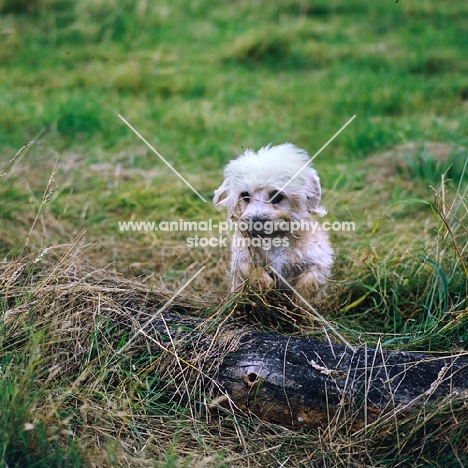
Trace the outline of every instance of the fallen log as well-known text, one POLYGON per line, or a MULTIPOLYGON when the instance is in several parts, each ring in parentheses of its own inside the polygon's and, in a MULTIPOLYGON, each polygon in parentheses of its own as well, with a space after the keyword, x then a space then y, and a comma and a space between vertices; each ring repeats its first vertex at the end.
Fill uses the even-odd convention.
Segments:
POLYGON ((219 370, 219 381, 239 408, 251 411, 263 419, 283 425, 302 427, 327 422, 339 413, 349 410, 363 421, 370 421, 380 414, 392 411, 410 411, 426 403, 468 388, 468 359, 459 356, 437 357, 414 353, 365 348, 355 348, 303 338, 292 338, 252 332, 242 338, 238 350, 226 356, 219 370))
MULTIPOLYGON (((302 427, 325 423, 349 410, 356 418, 364 422, 373 420, 380 414, 390 412, 408 412, 438 399, 468 390, 468 354, 441 357, 409 352, 347 346, 300 337, 290 337, 243 329, 233 332, 233 324, 228 325, 223 333, 219 328, 214 333, 200 332, 201 319, 171 314, 164 318, 155 320, 152 325, 153 330, 165 336, 177 337, 177 343, 189 343, 193 349, 199 341, 193 336, 203 334, 203 341, 224 343, 235 335, 236 339, 235 347, 225 354, 214 346, 208 372, 206 366, 201 371, 216 380, 218 386, 238 409, 251 412, 267 421, 291 427, 302 427), (218 361, 217 373, 213 376, 212 356, 218 361)), ((185 360, 189 361, 190 353, 184 352, 185 360)))

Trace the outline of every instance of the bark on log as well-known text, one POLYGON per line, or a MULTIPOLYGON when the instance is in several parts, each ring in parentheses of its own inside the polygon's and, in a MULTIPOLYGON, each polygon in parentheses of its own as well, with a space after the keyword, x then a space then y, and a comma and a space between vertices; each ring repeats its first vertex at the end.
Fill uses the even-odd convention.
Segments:
MULTIPOLYGON (((370 421, 379 414, 396 410, 408 412, 427 403, 448 395, 453 395, 468 389, 468 354, 447 357, 433 356, 416 353, 367 348, 355 348, 310 339, 269 334, 263 332, 239 330, 240 340, 235 351, 217 357, 221 362, 216 376, 212 375, 237 407, 243 410, 252 412, 264 420, 287 426, 301 427, 324 423, 338 413, 350 409, 363 421, 370 421)), ((168 327, 175 332, 177 326, 200 325, 200 319, 185 317, 176 318, 173 314, 162 321, 156 320, 153 326, 156 331, 167 335, 168 327)))

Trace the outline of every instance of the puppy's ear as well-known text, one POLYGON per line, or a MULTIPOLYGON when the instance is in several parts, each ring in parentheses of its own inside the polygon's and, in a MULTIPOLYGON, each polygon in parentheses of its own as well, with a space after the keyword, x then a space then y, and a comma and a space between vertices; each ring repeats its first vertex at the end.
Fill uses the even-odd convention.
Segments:
POLYGON ((319 178, 315 170, 310 169, 307 175, 306 180, 306 190, 307 208, 310 213, 315 215, 322 216, 327 213, 325 209, 320 206, 321 196, 321 187, 319 178))
POLYGON ((221 211, 224 207, 229 205, 229 189, 228 189, 226 181, 224 181, 222 185, 217 189, 214 192, 213 204, 218 211, 221 211), (227 193, 227 196, 223 199, 221 199, 222 196, 227 193))

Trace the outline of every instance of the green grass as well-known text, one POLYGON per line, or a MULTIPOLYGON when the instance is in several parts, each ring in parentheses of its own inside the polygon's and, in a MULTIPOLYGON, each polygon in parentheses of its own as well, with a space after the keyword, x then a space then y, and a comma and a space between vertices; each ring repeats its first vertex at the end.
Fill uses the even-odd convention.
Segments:
MULTIPOLYGON (((183 401, 170 400, 175 383, 163 373, 150 373, 160 365, 159 357, 142 354, 108 371, 99 367, 124 340, 109 322, 97 323, 85 340, 86 350, 60 379, 52 376, 45 386, 40 385, 60 344, 51 329, 49 310, 56 304, 52 287, 43 303, 44 322, 35 315, 34 291, 70 275, 80 285, 83 278, 62 269, 66 263, 58 253, 72 244, 78 260, 135 278, 148 289, 167 288, 175 292, 203 264, 207 265, 203 281, 192 288, 197 297, 223 297, 229 287, 226 277, 227 250, 188 249, 184 233, 121 233, 117 221, 207 220, 223 217, 189 190, 118 117, 121 113, 207 200, 220 183, 222 166, 245 149, 290 141, 313 154, 354 114, 357 118, 313 161, 321 177, 329 220, 354 220, 357 233, 332 233, 337 255, 331 298, 323 309, 352 343, 411 350, 455 353, 468 347, 466 246, 468 242, 466 205, 468 125, 468 6, 463 1, 439 2, 435 0, 390 2, 301 0, 247 2, 108 0, 0 0, 0 257, 4 266, 25 260, 32 272, 11 280, 7 269, 0 278, 0 312, 6 316, 19 305, 28 312, 16 320, 0 333, 0 466, 78 466, 94 459, 105 465, 151 463, 155 466, 202 466, 204 455, 212 466, 287 464, 294 466, 321 459, 331 466, 358 466, 364 456, 368 466, 395 466, 399 460, 418 466, 457 466, 459 456, 466 463, 460 429, 455 428, 450 446, 439 426, 450 419, 450 410, 443 404, 427 416, 408 417, 401 424, 401 431, 413 434, 396 459, 385 447, 396 445, 399 427, 375 428, 372 451, 359 439, 347 454, 349 426, 332 441, 313 431, 281 435, 271 426, 260 426, 266 438, 259 438, 255 421, 228 413, 214 426, 193 409, 205 395, 196 392, 183 401), (72 390, 74 380, 90 371, 98 383, 55 404, 50 397, 72 390), (39 252, 58 267, 52 277, 36 279, 39 252), (435 448, 417 446, 426 429, 438 440, 435 448), (103 428, 99 415, 103 410, 112 424, 103 428), (105 345, 98 338, 102 331, 109 340, 105 345), (161 443, 147 433, 161 434, 161 443)), ((323 338, 323 327, 297 328, 288 315, 277 317, 285 330, 323 338)), ((259 312, 255 326, 275 329, 273 322, 263 323, 259 312)), ((231 305, 222 305, 217 312, 229 314, 231 305)), ((79 308, 79 289, 70 306, 79 308)), ((100 300, 86 297, 90 309, 100 300)))
MULTIPOLYGON (((31 328, 27 331, 25 353, 18 353, 17 346, 5 343, 5 329, 2 330, 0 393, 0 402, 2 409, 0 413, 0 442, 1 466, 18 467, 31 466, 40 467, 63 466, 83 466, 81 448, 73 440, 73 425, 75 421, 72 415, 57 411, 53 414, 44 414, 42 410, 44 403, 52 394, 52 389, 45 387, 39 388, 36 383, 43 378, 41 367, 51 365, 44 362, 44 358, 41 354, 41 347, 44 337, 41 332, 36 331, 31 328)), ((3 315, 7 309, 0 307, 3 315)))

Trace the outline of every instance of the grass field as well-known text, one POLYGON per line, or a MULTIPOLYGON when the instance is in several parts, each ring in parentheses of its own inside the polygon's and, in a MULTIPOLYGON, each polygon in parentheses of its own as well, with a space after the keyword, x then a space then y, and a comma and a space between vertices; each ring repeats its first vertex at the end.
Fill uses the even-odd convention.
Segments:
MULTIPOLYGON (((354 114, 356 118, 313 162, 321 177, 328 221, 355 221, 357 231, 331 233, 337 256, 329 298, 321 304, 327 323, 311 320, 287 330, 292 334, 323 338, 326 327, 335 327, 351 344, 436 353, 461 353, 468 348, 468 229, 468 3, 460 1, 406 0, 372 2, 363 0, 208 1, 84 0, 0 0, 0 310, 4 318, 0 327, 0 467, 94 466, 224 467, 468 466, 468 412, 462 395, 390 421, 378 420, 355 434, 352 421, 345 420, 325 429, 289 430, 238 412, 209 413, 203 388, 179 385, 181 366, 176 354, 148 353, 143 339, 129 348, 124 360, 114 356, 129 338, 123 325, 134 310, 157 308, 204 266, 202 274, 178 297, 177 309, 205 316, 208 328, 222 323, 245 298, 228 298, 227 264, 229 248, 188 248, 185 232, 120 232, 118 221, 223 220, 210 203, 214 189, 221 185, 223 165, 246 149, 290 141, 314 155, 354 114), (202 202, 119 117, 119 113, 209 201, 202 202)), ((260 315, 242 317, 252 326, 274 332, 285 331, 260 315)))

